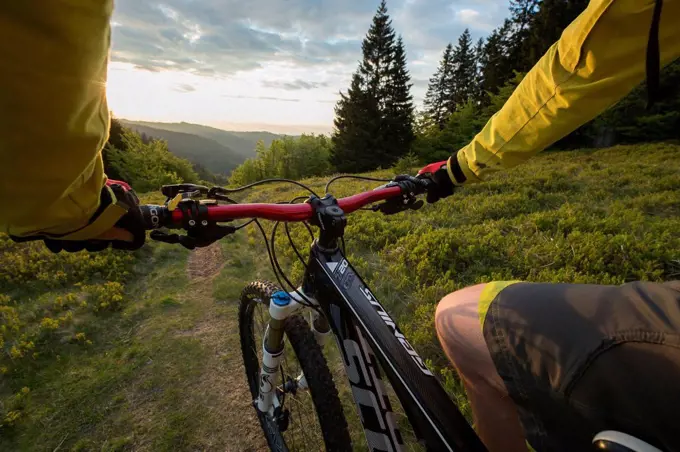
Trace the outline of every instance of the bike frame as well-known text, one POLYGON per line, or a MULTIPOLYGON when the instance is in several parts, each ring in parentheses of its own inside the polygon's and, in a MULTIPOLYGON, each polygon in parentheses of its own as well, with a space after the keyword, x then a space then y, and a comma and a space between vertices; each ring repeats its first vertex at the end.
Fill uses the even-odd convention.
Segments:
MULTIPOLYGON (((338 240, 344 236, 345 215, 375 202, 393 200, 382 212, 389 214, 417 207, 415 195, 427 191, 428 182, 407 176, 397 176, 393 182, 377 189, 338 200, 329 195, 320 199, 314 195, 304 204, 257 204, 203 205, 190 197, 207 193, 209 200, 218 201, 225 189, 183 184, 162 187, 167 198, 165 206, 141 205, 140 212, 146 229, 153 230, 163 227, 187 229, 195 233, 190 237, 153 231, 151 238, 168 243, 180 243, 187 247, 204 246, 234 232, 236 228, 217 228, 215 224, 241 218, 259 218, 277 221, 309 221, 319 227, 319 237, 313 243, 302 287, 282 298, 273 297, 269 302, 270 321, 265 335, 257 406, 260 411, 275 415, 280 403, 275 395, 274 383, 283 356, 284 320, 311 301, 323 313, 312 318, 311 325, 317 342, 322 345, 334 334, 341 353, 356 406, 371 450, 400 451, 405 445, 380 376, 380 367, 385 372, 402 405, 418 439, 431 451, 486 451, 481 441, 387 312, 348 261, 338 246, 338 240)), ((630 450, 653 452, 659 450, 636 439, 617 432, 603 432, 595 438, 599 450, 610 446, 627 445, 630 450)), ((423 168, 419 174, 437 171, 445 161, 423 168)), ((297 389, 307 389, 306 381, 303 374, 297 378, 297 389)))
POLYGON ((371 450, 397 451, 404 450, 404 443, 381 378, 380 367, 384 371, 402 405, 418 439, 430 450, 443 451, 482 451, 486 450, 473 430, 394 321, 348 261, 340 249, 324 249, 317 241, 312 246, 306 274, 300 291, 291 293, 289 302, 283 305, 270 303, 270 324, 265 338, 260 393, 258 408, 265 412, 272 412, 276 408, 272 382, 275 378, 283 350, 283 320, 303 306, 298 302, 303 296, 320 307, 324 315, 311 323, 318 340, 325 341, 331 331, 335 337, 342 357, 354 400, 371 450))

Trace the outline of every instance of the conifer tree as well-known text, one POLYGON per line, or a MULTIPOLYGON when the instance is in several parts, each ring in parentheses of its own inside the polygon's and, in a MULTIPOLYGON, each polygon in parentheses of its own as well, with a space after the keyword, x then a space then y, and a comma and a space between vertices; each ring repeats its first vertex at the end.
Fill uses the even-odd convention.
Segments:
POLYGON ((477 43, 474 51, 475 73, 473 88, 473 101, 476 106, 484 105, 486 95, 483 88, 484 84, 482 69, 482 62, 484 58, 484 39, 480 38, 477 43))
POLYGON ((474 51, 469 30, 465 29, 463 33, 459 38, 458 43, 454 50, 452 59, 453 69, 447 82, 448 97, 445 103, 449 114, 455 112, 457 108, 462 107, 474 94, 474 85, 476 73, 476 67, 474 51))
POLYGON ((338 171, 364 171, 391 165, 401 156, 407 153, 413 140, 413 107, 410 92, 410 77, 407 70, 405 50, 401 38, 397 39, 388 14, 385 0, 382 0, 367 34, 362 44, 363 59, 353 77, 350 89, 341 98, 336 107, 335 130, 333 137, 334 148, 332 161, 338 171))
POLYGON ((485 95, 483 99, 483 105, 488 105, 488 100, 487 93, 496 94, 501 87, 509 80, 513 77, 513 66, 509 56, 508 44, 511 25, 506 19, 504 25, 492 31, 487 39, 479 62, 482 88, 485 95))
POLYGON ((382 118, 385 124, 386 137, 384 137, 386 145, 383 165, 392 165, 398 158, 407 154, 414 139, 413 125, 414 113, 413 99, 410 93, 411 81, 407 68, 405 47, 401 36, 399 36, 395 44, 392 59, 386 79, 385 90, 382 96, 385 101, 385 107, 382 113, 382 118))
POLYGON ((363 171, 371 169, 373 162, 371 153, 376 143, 376 138, 379 124, 375 121, 378 111, 375 98, 370 98, 369 94, 365 88, 365 83, 358 72, 353 75, 351 86, 346 93, 341 93, 341 98, 335 108, 335 131, 332 137, 333 149, 331 157, 331 163, 338 171, 343 172, 363 171))
POLYGON ((445 49, 436 72, 430 79, 424 102, 426 122, 427 126, 436 126, 440 129, 443 129, 449 114, 446 108, 445 102, 448 96, 446 92, 446 82, 449 80, 452 69, 453 46, 450 42, 445 49))

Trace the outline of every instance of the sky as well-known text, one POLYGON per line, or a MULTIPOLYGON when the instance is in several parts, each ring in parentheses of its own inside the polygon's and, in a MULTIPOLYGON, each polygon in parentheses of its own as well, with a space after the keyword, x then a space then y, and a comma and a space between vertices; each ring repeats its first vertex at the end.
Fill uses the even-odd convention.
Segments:
MULTIPOLYGON (((334 107, 340 91, 345 91, 361 57, 361 45, 380 0, 117 0, 112 21, 112 45, 108 76, 108 99, 114 116, 134 120, 198 123, 230 130, 267 130, 279 133, 327 133, 332 130, 334 107)), ((421 107, 428 80, 435 71, 443 50, 448 42, 455 43, 465 28, 469 28, 474 40, 485 36, 507 16, 507 0, 388 0, 387 7, 396 32, 404 37, 416 105, 421 107)))

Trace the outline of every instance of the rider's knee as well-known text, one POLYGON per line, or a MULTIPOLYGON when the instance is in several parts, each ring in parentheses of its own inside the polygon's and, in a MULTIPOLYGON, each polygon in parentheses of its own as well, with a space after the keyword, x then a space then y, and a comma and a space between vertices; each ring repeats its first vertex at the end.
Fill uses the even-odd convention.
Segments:
POLYGON ((478 305, 480 296, 486 284, 480 284, 473 286, 469 286, 449 294, 442 298, 437 306, 435 314, 435 321, 437 332, 441 335, 449 336, 456 331, 451 331, 452 322, 458 323, 462 322, 466 324, 473 320, 479 323, 478 310, 478 305))
POLYGON ((481 332, 478 307, 480 296, 486 284, 480 284, 462 289, 445 296, 438 304, 435 315, 435 324, 438 337, 445 351, 449 358, 461 373, 476 373, 478 351, 484 340, 481 332))

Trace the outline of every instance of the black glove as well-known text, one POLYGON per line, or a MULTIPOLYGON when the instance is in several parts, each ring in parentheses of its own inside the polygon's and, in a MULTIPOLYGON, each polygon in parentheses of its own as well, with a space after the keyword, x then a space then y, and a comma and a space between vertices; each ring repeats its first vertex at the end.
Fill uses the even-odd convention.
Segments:
POLYGON ((133 242, 118 240, 84 240, 80 241, 70 240, 63 240, 52 238, 43 238, 45 244, 50 251, 57 253, 61 251, 74 252, 85 250, 92 252, 106 249, 111 245, 114 249, 125 250, 135 250, 144 245, 146 236, 144 222, 139 207, 139 200, 134 191, 127 183, 108 179, 107 186, 102 188, 100 206, 90 221, 94 221, 106 208, 114 202, 128 211, 116 222, 115 227, 129 231, 133 236, 133 242), (116 200, 113 199, 107 187, 114 193, 116 200))
POLYGON ((447 160, 427 165, 418 172, 418 177, 430 179, 433 183, 428 187, 426 199, 428 203, 434 203, 441 199, 452 195, 456 187, 453 183, 447 171, 447 160))

